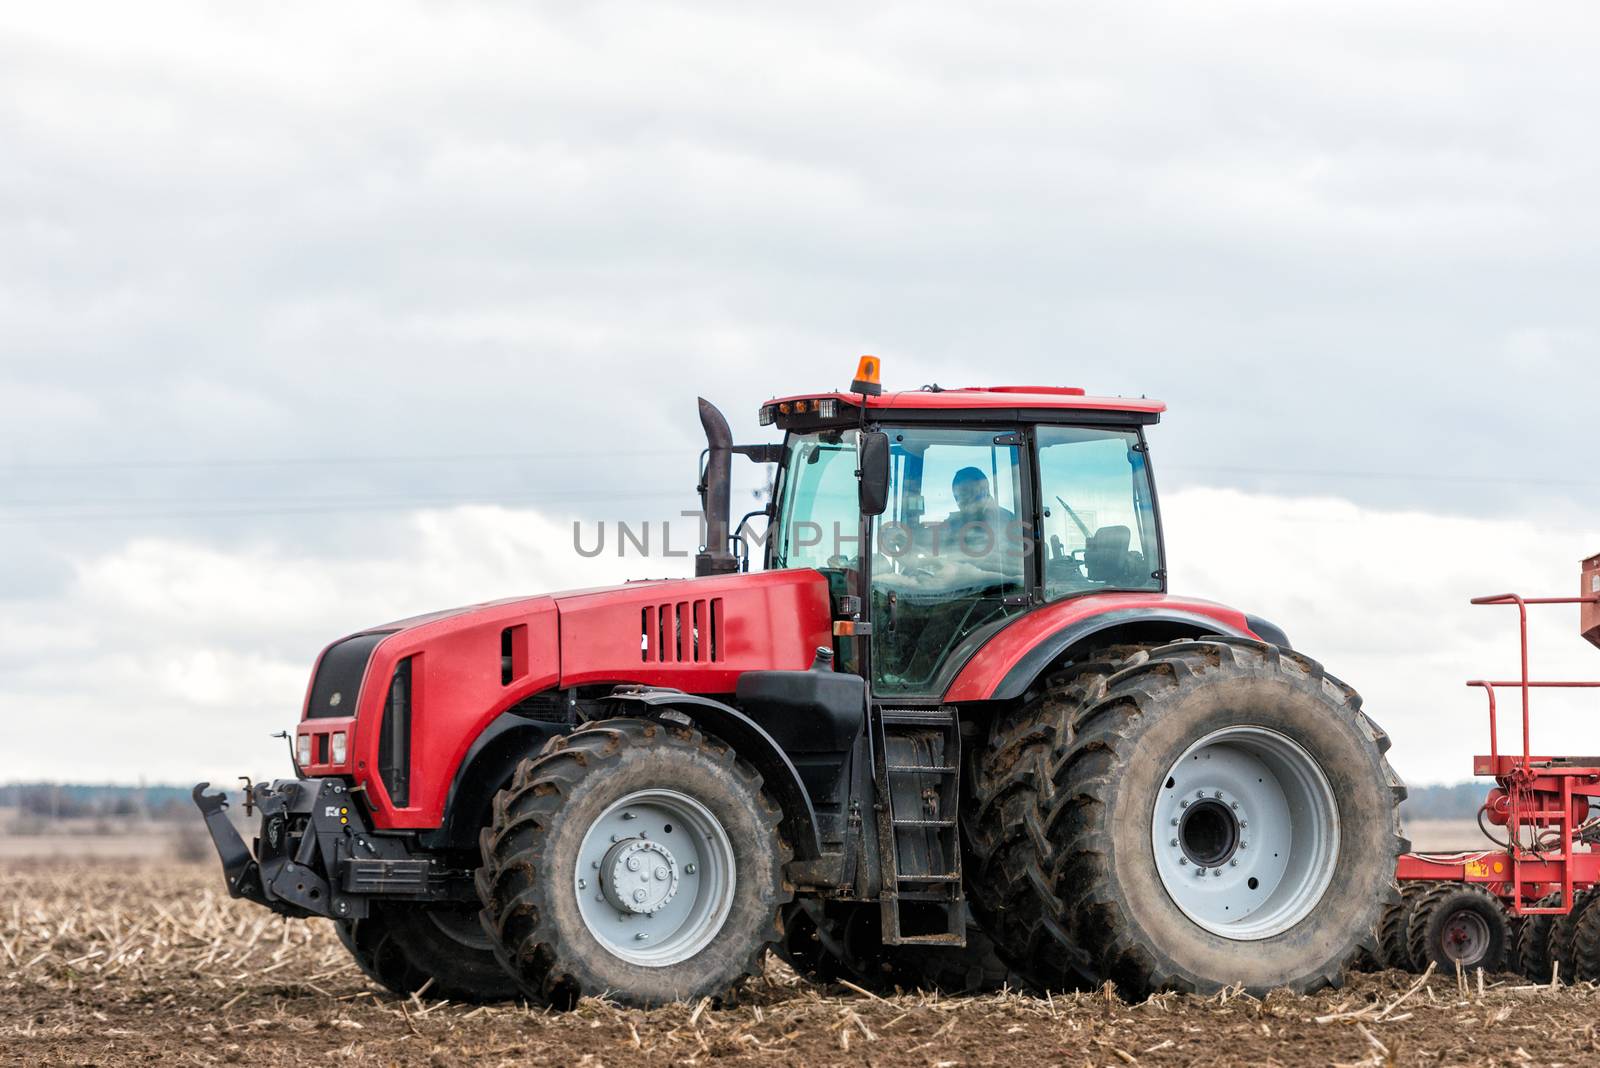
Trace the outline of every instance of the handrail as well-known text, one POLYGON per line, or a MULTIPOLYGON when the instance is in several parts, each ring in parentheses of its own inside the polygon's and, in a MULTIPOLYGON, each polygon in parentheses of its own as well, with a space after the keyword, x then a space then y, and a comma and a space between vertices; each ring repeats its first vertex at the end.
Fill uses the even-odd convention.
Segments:
POLYGON ((1497 711, 1495 689, 1502 687, 1518 687, 1522 694, 1523 764, 1530 762, 1530 717, 1531 691, 1536 688, 1600 688, 1600 681, 1592 682, 1538 681, 1530 680, 1527 623, 1527 606, 1534 605, 1578 604, 1600 603, 1600 595, 1557 598, 1525 598, 1513 592, 1470 599, 1472 605, 1515 605, 1518 609, 1521 652, 1521 679, 1510 681, 1473 680, 1466 683, 1470 687, 1482 687, 1488 695, 1491 737, 1490 754, 1491 761, 1498 761, 1497 711))

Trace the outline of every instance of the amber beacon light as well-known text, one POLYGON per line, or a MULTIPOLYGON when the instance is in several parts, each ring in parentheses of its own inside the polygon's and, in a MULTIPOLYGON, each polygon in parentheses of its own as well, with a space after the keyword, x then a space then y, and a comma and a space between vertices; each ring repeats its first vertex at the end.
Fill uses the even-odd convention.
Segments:
POLYGON ((880 376, 881 368, 879 359, 871 355, 863 355, 859 361, 855 377, 851 386, 851 392, 866 395, 880 395, 882 391, 880 376))

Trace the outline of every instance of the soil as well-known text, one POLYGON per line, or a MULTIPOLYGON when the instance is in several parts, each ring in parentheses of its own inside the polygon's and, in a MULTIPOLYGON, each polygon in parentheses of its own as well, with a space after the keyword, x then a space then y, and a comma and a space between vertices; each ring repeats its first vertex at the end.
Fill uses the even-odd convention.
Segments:
POLYGON ((728 1004, 686 1004, 643 1013, 588 999, 568 1013, 520 1005, 466 1006, 420 997, 399 1001, 376 991, 352 965, 327 922, 286 921, 225 895, 215 866, 171 868, 7 862, 0 869, 0 1064, 50 1065, 370 1063, 425 1066, 694 1064, 835 1065, 1111 1065, 1572 1065, 1600 1063, 1600 989, 1590 985, 1550 989, 1510 976, 1419 977, 1393 972, 1350 976, 1345 988, 1312 996, 1164 995, 1130 1005, 1108 990, 1040 998, 1010 993, 966 999, 913 995, 879 998, 849 989, 808 987, 776 963, 728 1004))

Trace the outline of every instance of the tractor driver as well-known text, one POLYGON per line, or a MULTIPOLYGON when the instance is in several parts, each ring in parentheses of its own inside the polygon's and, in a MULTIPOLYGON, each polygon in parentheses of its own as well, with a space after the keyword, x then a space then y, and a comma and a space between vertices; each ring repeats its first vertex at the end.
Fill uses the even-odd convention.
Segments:
POLYGON ((952 481, 952 493, 958 507, 936 530, 936 552, 952 554, 983 569, 1009 573, 1018 571, 1021 552, 1020 531, 1015 514, 998 505, 991 493, 989 479, 980 468, 969 466, 957 470, 952 481))

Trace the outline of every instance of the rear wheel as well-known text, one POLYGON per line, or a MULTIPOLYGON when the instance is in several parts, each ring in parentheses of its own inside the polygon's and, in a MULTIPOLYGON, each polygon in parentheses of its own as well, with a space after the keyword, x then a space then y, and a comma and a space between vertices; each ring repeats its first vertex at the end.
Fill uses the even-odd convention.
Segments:
POLYGON ((374 903, 368 918, 335 921, 339 938, 368 977, 398 996, 407 996, 425 989, 428 997, 457 1001, 488 1002, 512 999, 517 993, 516 980, 501 967, 479 921, 477 908, 465 905, 423 905, 399 903, 374 903))
POLYGON ((781 871, 790 853, 778 834, 779 808, 763 791, 760 776, 725 744, 688 727, 651 720, 620 718, 593 723, 551 741, 539 757, 521 764, 510 788, 497 795, 492 823, 481 836, 484 865, 477 875, 483 925, 500 960, 529 996, 561 1005, 599 993, 625 1004, 641 1006, 721 994, 758 968, 767 946, 778 937, 778 909, 787 896, 781 871))
POLYGON ((999 724, 973 775, 977 883, 972 898, 985 903, 1000 950, 1043 986, 1064 978, 1061 965, 1041 967, 1043 935, 1067 947, 1073 968, 1093 980, 1112 979, 1130 997, 1166 988, 1206 992, 1237 983, 1258 994, 1279 986, 1304 993, 1336 982, 1361 949, 1373 950, 1380 911, 1397 893, 1392 875, 1401 847, 1395 807, 1405 792, 1383 758, 1388 738, 1359 711, 1359 697, 1308 658, 1261 643, 1223 638, 1181 642, 1131 656, 1108 671, 1079 670, 999 724), (1009 812, 1020 830, 1006 856, 980 848, 996 833, 983 825, 1009 812), (1023 767, 1013 739, 1048 736, 1023 767))
POLYGON ((1424 969, 1431 963, 1440 971, 1451 973, 1459 966, 1464 969, 1481 968, 1489 972, 1499 971, 1505 958, 1510 932, 1505 911, 1496 897, 1474 884, 1443 882, 1435 885, 1417 899, 1409 920, 1407 939, 1410 959, 1417 968, 1424 969))

